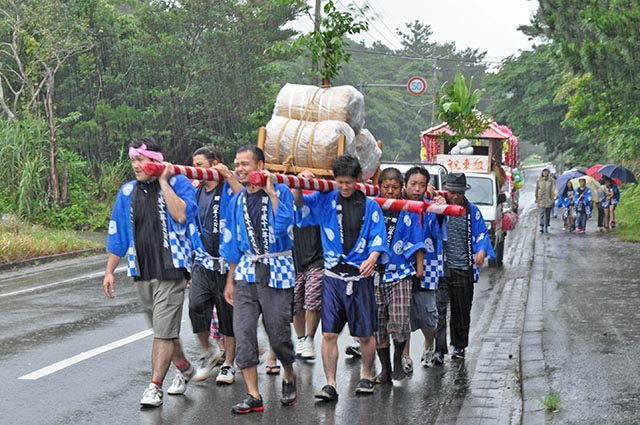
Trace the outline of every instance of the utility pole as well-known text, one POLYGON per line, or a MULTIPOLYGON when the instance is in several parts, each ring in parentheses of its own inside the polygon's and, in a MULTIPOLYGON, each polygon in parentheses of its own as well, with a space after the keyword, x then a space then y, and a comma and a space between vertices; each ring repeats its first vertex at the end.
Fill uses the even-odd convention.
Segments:
MULTIPOLYGON (((321 0, 315 0, 315 9, 314 14, 315 12, 314 27, 314 33, 317 34, 320 32, 321 7, 321 0)), ((312 65, 312 74, 313 72, 312 84, 318 86, 319 84, 319 78, 318 74, 319 70, 319 65, 316 59, 314 59, 312 65)))
POLYGON ((432 86, 434 91, 432 107, 431 118, 431 127, 433 127, 434 126, 436 110, 436 106, 437 88, 437 59, 434 59, 433 65, 432 86))

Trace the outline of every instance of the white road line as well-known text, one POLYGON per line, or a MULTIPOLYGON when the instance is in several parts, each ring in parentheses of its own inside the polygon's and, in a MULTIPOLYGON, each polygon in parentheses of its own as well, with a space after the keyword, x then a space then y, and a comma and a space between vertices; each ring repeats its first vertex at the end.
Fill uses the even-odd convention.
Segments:
POLYGON ((79 354, 33 372, 17 378, 23 380, 36 380, 59 371, 80 362, 109 351, 144 338, 153 334, 153 329, 147 329, 147 330, 137 333, 125 338, 79 354))
MULTIPOLYGON (((71 278, 62 280, 43 285, 19 290, 3 294, 0 294, 0 298, 18 295, 26 293, 33 292, 71 282, 99 277, 104 275, 104 272, 98 272, 71 278)), ((127 266, 122 266, 117 268, 114 272, 119 272, 125 270, 127 266)))

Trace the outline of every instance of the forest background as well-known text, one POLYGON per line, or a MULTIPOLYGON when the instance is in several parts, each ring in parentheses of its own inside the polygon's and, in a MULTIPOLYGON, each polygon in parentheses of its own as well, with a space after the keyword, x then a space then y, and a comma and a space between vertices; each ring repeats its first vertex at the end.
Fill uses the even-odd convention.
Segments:
MULTIPOLYGON (((308 10, 304 1, 292 0, 168 0, 0 0, 0 214, 58 229, 104 230, 119 186, 132 177, 126 148, 137 135, 152 135, 161 142, 168 161, 189 164, 191 154, 197 147, 213 145, 222 150, 228 162, 239 145, 256 143, 258 127, 265 125, 271 116, 276 95, 285 83, 311 84, 309 55, 287 46, 298 35, 286 25, 308 10)), ((420 133, 436 123, 434 101, 442 84, 452 81, 457 70, 485 92, 479 109, 511 128, 522 141, 522 158, 535 154, 543 160, 552 160, 564 167, 610 162, 621 163, 637 170, 640 147, 640 95, 639 84, 640 4, 618 0, 608 2, 568 0, 540 0, 538 11, 530 23, 519 29, 536 41, 533 49, 494 63, 485 60, 486 52, 433 41, 430 25, 417 19, 397 31, 403 47, 393 51, 381 41, 371 45, 345 40, 351 59, 332 85, 351 84, 365 95, 366 126, 384 145, 383 160, 419 161, 420 133), (425 96, 412 97, 403 86, 414 74, 426 78, 429 88, 425 96)), ((364 5, 352 9, 365 21, 370 18, 364 5)))

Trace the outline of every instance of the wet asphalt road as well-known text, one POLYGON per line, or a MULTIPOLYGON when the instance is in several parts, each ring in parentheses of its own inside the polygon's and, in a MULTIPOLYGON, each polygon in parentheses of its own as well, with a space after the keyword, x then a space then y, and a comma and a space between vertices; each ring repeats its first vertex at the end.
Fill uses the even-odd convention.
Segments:
MULTIPOLYGON (((447 360, 444 366, 425 370, 419 366, 422 338, 417 332, 412 335, 412 355, 416 367, 413 375, 403 381, 378 388, 373 396, 357 396, 352 392, 358 379, 360 362, 342 354, 350 338, 345 331, 341 336, 338 372, 340 400, 334 404, 316 403, 312 395, 324 382, 321 360, 297 363, 300 402, 289 408, 279 407, 280 378, 264 375, 264 363, 259 366, 261 391, 265 401, 266 412, 240 416, 230 414, 230 406, 242 398, 245 392, 241 373, 231 387, 220 387, 211 382, 189 384, 186 396, 168 396, 160 409, 141 410, 138 401, 149 380, 151 338, 143 333, 148 328, 137 305, 136 294, 123 272, 119 272, 116 300, 107 300, 100 289, 105 257, 91 257, 0 273, 0 409, 0 424, 174 424, 283 423, 326 424, 381 423, 434 424, 519 423, 521 404, 517 375, 518 347, 507 349, 509 360, 502 360, 510 375, 496 380, 507 416, 499 419, 465 419, 461 413, 473 398, 480 370, 494 362, 486 357, 487 346, 493 346, 492 333, 503 321, 515 316, 516 328, 521 327, 519 315, 500 317, 503 294, 518 295, 506 289, 525 284, 530 265, 516 262, 526 249, 535 248, 535 261, 543 275, 545 316, 543 342, 547 377, 550 388, 561 394, 560 411, 546 417, 546 423, 566 424, 636 423, 636 412, 640 405, 638 360, 634 350, 640 340, 638 244, 622 243, 615 236, 594 234, 593 219, 588 223, 586 235, 563 235, 559 220, 553 221, 550 234, 539 235, 532 217, 532 178, 528 178, 520 200, 525 212, 520 226, 508 236, 504 270, 484 268, 475 292, 470 345, 465 363, 447 360), (44 369, 64 360, 58 370, 44 369), (108 350, 115 341, 119 346, 108 350)), ((187 354, 194 359, 199 352, 185 312, 182 335, 187 354)), ((164 386, 168 387, 175 372, 171 368, 164 386)), ((319 354, 320 334, 315 343, 319 354)))
POLYGON ((588 222, 586 235, 570 234, 562 231, 561 219, 553 219, 549 234, 535 234, 535 256, 543 286, 544 326, 542 339, 545 368, 549 390, 560 395, 560 404, 557 412, 546 416, 546 423, 559 424, 640 424, 640 383, 640 361, 637 350, 640 339, 640 244, 621 241, 616 235, 597 232, 597 210, 588 222))

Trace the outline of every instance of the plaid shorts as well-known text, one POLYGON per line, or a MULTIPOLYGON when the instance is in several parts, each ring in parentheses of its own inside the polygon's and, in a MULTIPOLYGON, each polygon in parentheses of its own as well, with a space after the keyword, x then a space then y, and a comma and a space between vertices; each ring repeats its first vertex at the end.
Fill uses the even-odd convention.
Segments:
POLYGON ((375 334, 377 343, 389 342, 389 337, 398 342, 406 341, 411 331, 410 324, 410 308, 412 293, 412 277, 407 277, 396 282, 390 283, 381 283, 376 278, 375 291, 376 301, 378 313, 378 329, 375 334))
POLYGON ((322 284, 324 277, 324 269, 319 267, 312 267, 303 272, 297 274, 295 279, 294 296, 294 315, 304 310, 309 311, 320 311, 322 302, 322 284))

